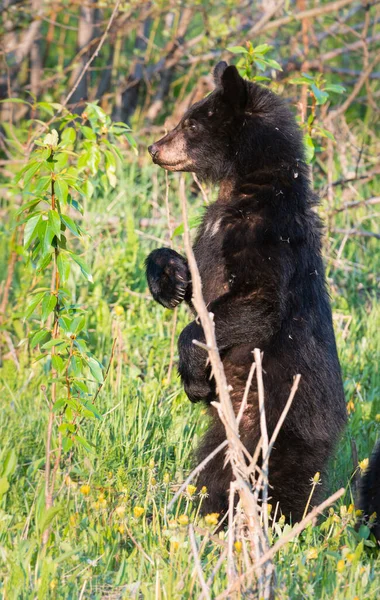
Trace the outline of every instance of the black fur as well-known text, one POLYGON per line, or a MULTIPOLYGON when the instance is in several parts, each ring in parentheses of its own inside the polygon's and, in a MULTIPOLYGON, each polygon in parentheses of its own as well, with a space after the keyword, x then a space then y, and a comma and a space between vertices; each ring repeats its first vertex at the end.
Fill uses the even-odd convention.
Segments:
POLYGON ((379 442, 371 458, 369 467, 363 477, 361 488, 361 501, 360 508, 363 512, 364 519, 367 520, 375 513, 377 514, 374 520, 370 519, 369 522, 375 536, 380 544, 380 444, 379 442))
MULTIPOLYGON (((269 466, 271 504, 279 502, 282 513, 296 520, 301 518, 311 490, 310 479, 319 471, 324 482, 326 465, 346 421, 346 410, 321 251, 321 223, 313 209, 316 199, 310 188, 308 167, 305 163, 302 136, 292 114, 283 100, 267 89, 242 79, 234 67, 220 63, 213 72, 217 88, 202 101, 192 106, 175 129, 149 148, 154 161, 172 170, 187 170, 220 185, 218 200, 207 208, 194 245, 195 255, 202 280, 204 298, 214 316, 217 342, 222 358, 235 411, 239 409, 252 359, 252 350, 258 346, 264 353, 263 361, 267 426, 271 435, 284 407, 296 373, 302 374, 300 386, 276 443, 269 466), (173 162, 173 148, 178 149, 178 155, 173 162)), ((217 397, 204 350, 193 344, 193 340, 205 340, 201 326, 194 320, 182 332, 179 339, 179 371, 187 394, 192 401, 204 400, 208 403, 217 397)), ((226 510, 231 473, 222 452, 206 466, 198 481, 199 486, 207 485, 209 495, 203 506, 204 512, 222 512, 226 510)), ((256 386, 254 381, 249 396, 249 404, 240 425, 241 439, 252 455, 260 436, 256 386)), ((225 437, 225 432, 214 408, 209 406, 211 425, 196 456, 202 461, 225 437)), ((177 298, 163 280, 158 286, 167 306, 177 298)), ((312 505, 320 500, 322 486, 313 496, 312 505)), ((148 258, 148 281, 152 290, 152 278, 148 258)))

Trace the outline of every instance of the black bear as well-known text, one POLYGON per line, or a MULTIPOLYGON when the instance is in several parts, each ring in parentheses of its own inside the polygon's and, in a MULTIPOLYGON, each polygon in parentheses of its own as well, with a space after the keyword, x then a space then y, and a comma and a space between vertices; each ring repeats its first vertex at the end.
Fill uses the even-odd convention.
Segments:
POLYGON ((363 516, 365 520, 369 520, 372 530, 379 543, 380 543, 380 442, 379 442, 370 460, 369 467, 364 475, 361 486, 361 498, 360 507, 363 512, 363 516), (376 515, 372 521, 371 517, 375 514, 376 515))
MULTIPOLYGON (((175 129, 148 148, 155 164, 171 171, 189 171, 220 186, 217 201, 207 208, 193 247, 202 282, 204 299, 214 316, 216 338, 228 382, 232 386, 231 397, 236 413, 239 409, 256 346, 263 351, 266 417, 269 436, 273 432, 289 394, 295 373, 302 376, 298 391, 276 442, 269 464, 270 502, 294 521, 302 517, 311 490, 310 479, 319 471, 325 481, 326 465, 346 421, 346 407, 321 254, 321 223, 313 208, 317 200, 310 187, 308 167, 305 163, 302 134, 286 102, 266 88, 243 79, 235 67, 220 61, 214 70, 215 90, 204 99, 191 106, 175 129)), ((153 298, 171 309, 184 300, 191 305, 191 281, 186 259, 170 249, 162 248, 151 253, 146 261, 148 282, 153 298)), ((189 400, 209 403, 217 398, 205 351, 193 343, 194 339, 204 341, 203 329, 194 319, 179 336, 179 372, 189 400)), ((207 486, 209 496, 202 507, 204 512, 225 512, 228 504, 228 490, 232 475, 221 452, 209 463, 200 475, 198 486, 207 486)), ((249 453, 253 453, 260 437, 256 382, 250 390, 248 407, 240 424, 241 439, 249 453)), ((211 423, 197 455, 201 461, 225 439, 225 430, 213 407, 209 406, 211 423)), ((319 486, 311 503, 319 501, 321 490, 319 486)))

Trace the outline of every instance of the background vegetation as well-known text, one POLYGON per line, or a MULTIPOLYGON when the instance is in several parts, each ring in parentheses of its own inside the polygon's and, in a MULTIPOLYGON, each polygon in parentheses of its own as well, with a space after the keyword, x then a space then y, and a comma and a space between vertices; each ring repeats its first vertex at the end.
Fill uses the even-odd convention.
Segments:
MULTIPOLYGON (((164 508, 191 469, 191 451, 206 427, 204 409, 189 404, 176 377, 171 340, 189 320, 184 308, 176 316, 153 303, 146 290, 143 261, 150 250, 163 243, 183 248, 177 177, 170 177, 168 220, 165 174, 151 164, 145 147, 175 123, 188 105, 212 89, 211 68, 221 57, 237 64, 244 75, 262 82, 290 101, 304 131, 313 180, 321 199, 320 212, 326 223, 325 255, 350 423, 331 468, 331 490, 346 486, 346 494, 317 525, 311 526, 276 555, 277 598, 379 598, 380 562, 367 526, 354 531, 357 481, 380 431, 379 364, 380 353, 378 224, 379 180, 377 127, 379 90, 379 3, 350 0, 245 1, 151 2, 2 0, 2 66, 0 76, 0 187, 0 587, 3 598, 174 598, 223 597, 229 583, 223 534, 215 535, 216 515, 200 521, 197 513, 205 491, 189 487, 167 515, 164 508), (194 549, 189 540, 188 523, 194 524, 200 564, 210 592, 202 591, 194 549)), ((188 176, 187 194, 191 219, 198 219, 205 201, 213 199, 214 191, 201 188, 188 176)), ((235 543, 234 558, 239 576, 247 569, 247 542, 243 537, 235 543)), ((255 589, 243 580, 234 597, 256 597, 255 589)), ((288 532, 288 525, 272 524, 273 542, 288 532)))

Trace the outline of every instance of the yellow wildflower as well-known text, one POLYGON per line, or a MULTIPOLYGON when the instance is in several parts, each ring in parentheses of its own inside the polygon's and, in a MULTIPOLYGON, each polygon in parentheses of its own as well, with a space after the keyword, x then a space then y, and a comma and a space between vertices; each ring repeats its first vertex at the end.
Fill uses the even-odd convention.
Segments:
POLYGON ((352 399, 347 403, 347 404, 346 408, 349 415, 355 411, 355 405, 352 399))
POLYGON ((89 485, 87 484, 85 484, 81 486, 80 489, 81 494, 85 495, 83 496, 88 496, 90 493, 91 489, 89 485))
POLYGON ((219 513, 210 513, 205 516, 205 522, 207 525, 214 526, 218 524, 218 521, 219 513))
POLYGON ((362 473, 363 472, 368 468, 369 463, 369 459, 367 458, 366 458, 359 462, 359 467, 362 473))
POLYGON ((192 497, 194 493, 195 493, 197 489, 196 486, 189 484, 186 489, 187 493, 190 497, 192 497))
POLYGON ((125 532, 125 526, 122 524, 120 524, 118 528, 118 530, 120 534, 124 534, 125 532))
POLYGON ((317 559, 318 556, 318 552, 317 548, 310 548, 307 553, 306 555, 306 559, 307 561, 317 559))
POLYGON ((189 517, 187 515, 183 514, 179 516, 178 519, 179 524, 184 526, 188 525, 189 521, 189 517))
POLYGON ((133 510, 134 517, 137 518, 141 517, 144 513, 145 512, 144 508, 139 506, 135 506, 133 510))
POLYGON ((79 520, 79 514, 77 513, 70 515, 69 520, 70 526, 75 527, 77 524, 79 520))
POLYGON ((235 541, 234 546, 235 550, 237 554, 240 554, 242 550, 242 542, 240 541, 235 541))
POLYGON ((116 305, 114 308, 114 311, 117 316, 123 316, 124 312, 124 308, 120 305, 116 305))
POLYGON ((164 484, 169 484, 170 480, 170 476, 169 473, 165 473, 163 477, 163 480, 164 484))
POLYGON ((345 567, 345 563, 343 559, 340 559, 337 563, 337 569, 338 573, 342 573, 344 571, 345 567))

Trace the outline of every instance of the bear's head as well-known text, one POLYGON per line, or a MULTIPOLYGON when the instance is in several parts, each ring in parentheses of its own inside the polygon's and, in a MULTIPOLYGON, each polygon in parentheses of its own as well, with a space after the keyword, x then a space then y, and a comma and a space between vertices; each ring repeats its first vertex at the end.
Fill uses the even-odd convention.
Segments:
POLYGON ((176 127, 161 139, 148 148, 154 162, 166 170, 195 172, 200 178, 218 182, 228 179, 244 178, 247 173, 270 166, 271 167, 303 159, 303 151, 302 136, 292 114, 283 100, 268 89, 243 79, 235 66, 229 66, 223 61, 217 64, 214 71, 215 90, 203 99, 190 107, 176 127))

